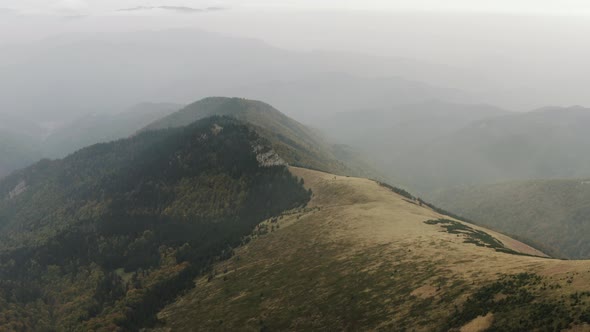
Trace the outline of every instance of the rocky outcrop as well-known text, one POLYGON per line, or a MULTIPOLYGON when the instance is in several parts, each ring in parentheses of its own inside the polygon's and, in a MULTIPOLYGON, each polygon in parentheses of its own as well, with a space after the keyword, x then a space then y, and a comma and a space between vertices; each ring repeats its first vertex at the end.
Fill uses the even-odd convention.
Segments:
POLYGON ((253 150, 256 155, 256 158, 259 164, 259 166, 264 167, 287 166, 287 163, 271 148, 267 146, 260 144, 253 144, 253 150))
POLYGON ((26 191, 27 187, 26 182, 23 180, 16 185, 14 189, 10 191, 8 195, 9 199, 11 199, 15 198, 26 191))

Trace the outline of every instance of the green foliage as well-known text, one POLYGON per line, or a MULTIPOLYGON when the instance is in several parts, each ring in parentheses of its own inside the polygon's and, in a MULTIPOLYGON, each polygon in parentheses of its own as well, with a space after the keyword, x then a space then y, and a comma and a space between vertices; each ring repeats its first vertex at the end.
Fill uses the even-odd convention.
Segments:
POLYGON ((389 185, 389 184, 377 181, 378 184, 390 190, 395 193, 400 195, 411 200, 416 200, 417 198, 405 190, 400 188, 389 185))
POLYGON ((464 243, 471 243, 483 247, 491 248, 501 252, 524 255, 524 254, 515 251, 505 247, 503 243, 484 231, 477 230, 463 223, 447 219, 439 219, 435 220, 430 220, 423 222, 430 225, 439 225, 445 229, 445 231, 451 234, 455 234, 464 235, 464 243))
POLYGON ((375 181, 380 185, 390 190, 395 193, 404 197, 413 202, 411 203, 416 203, 421 206, 423 205, 433 210, 438 213, 460 220, 468 222, 473 223, 472 221, 468 219, 445 210, 436 206, 435 205, 425 201, 421 198, 415 196, 410 193, 404 189, 397 187, 392 186, 383 182, 375 181))
POLYGON ((214 117, 201 120, 188 127, 145 132, 131 138, 85 148, 61 160, 45 160, 14 174, 0 182, 0 328, 14 329, 11 324, 21 324, 23 330, 135 330, 155 323, 156 311, 181 292, 193 286, 193 277, 205 272, 213 262, 231 257, 234 248, 263 220, 304 204, 309 200, 310 194, 284 166, 263 167, 259 165, 253 147, 270 144, 250 128, 231 118, 214 117), (22 189, 15 195, 15 186, 22 189))

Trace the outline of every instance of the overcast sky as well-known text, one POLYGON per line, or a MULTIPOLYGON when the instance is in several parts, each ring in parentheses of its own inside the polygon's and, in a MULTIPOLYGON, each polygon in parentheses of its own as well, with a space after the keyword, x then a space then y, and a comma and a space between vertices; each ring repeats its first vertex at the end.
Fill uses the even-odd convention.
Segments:
POLYGON ((520 14, 575 15, 590 15, 590 2, 586 0, 458 0, 312 0, 199 0, 188 1, 184 0, 63 0, 2 0, 0 7, 13 10, 17 13, 24 14, 84 15, 103 15, 116 14, 119 9, 139 7, 153 7, 154 11, 145 10, 146 14, 158 14, 157 7, 168 6, 185 7, 198 9, 210 7, 251 8, 289 8, 312 9, 327 9, 370 10, 374 9, 383 10, 421 10, 444 11, 469 11, 494 12, 520 14))

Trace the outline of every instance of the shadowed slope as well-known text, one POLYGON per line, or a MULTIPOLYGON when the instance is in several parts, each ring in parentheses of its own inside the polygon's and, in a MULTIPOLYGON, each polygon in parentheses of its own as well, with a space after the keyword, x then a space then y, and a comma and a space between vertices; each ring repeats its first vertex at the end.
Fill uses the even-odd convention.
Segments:
POLYGON ((210 117, 183 128, 146 132, 127 139, 91 146, 60 160, 44 160, 0 180, 0 331, 136 331, 155 322, 155 313, 179 293, 191 287, 193 278, 207 270, 214 261, 231 257, 233 248, 263 220, 306 203, 311 195, 290 172, 268 142, 247 125, 228 117, 210 117))

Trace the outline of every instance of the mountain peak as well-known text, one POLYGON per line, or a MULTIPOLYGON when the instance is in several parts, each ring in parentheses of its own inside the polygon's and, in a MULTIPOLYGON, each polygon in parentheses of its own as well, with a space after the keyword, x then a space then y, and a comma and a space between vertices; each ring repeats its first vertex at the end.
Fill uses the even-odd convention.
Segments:
MULTIPOLYGON (((188 105, 179 111, 154 122, 143 129, 144 131, 185 126, 197 120, 212 116, 228 116, 249 124, 255 128, 259 134, 269 140, 273 148, 283 161, 289 164, 338 173, 370 174, 366 167, 354 165, 352 160, 347 166, 337 158, 333 147, 319 134, 285 115, 270 105, 260 101, 234 97, 208 97, 188 105)), ((279 159, 272 157, 264 162, 279 163, 279 159)))

